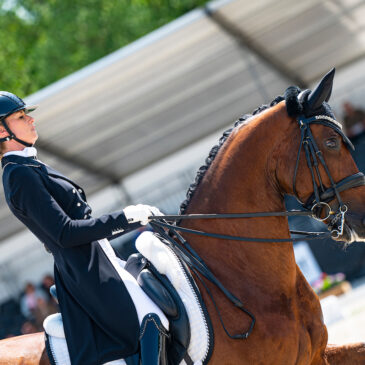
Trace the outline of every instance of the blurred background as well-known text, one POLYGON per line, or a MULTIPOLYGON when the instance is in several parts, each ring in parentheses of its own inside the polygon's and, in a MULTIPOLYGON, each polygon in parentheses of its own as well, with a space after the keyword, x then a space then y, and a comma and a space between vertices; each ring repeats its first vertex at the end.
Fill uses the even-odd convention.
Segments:
MULTIPOLYGON (((143 203, 157 206, 166 213, 176 214, 197 171, 225 129, 229 128, 242 114, 250 113, 258 106, 269 103, 290 85, 297 85, 303 89, 310 88, 332 67, 337 69, 331 102, 338 119, 343 122, 348 135, 356 146, 354 157, 362 172, 365 167, 365 0, 309 0, 298 2, 287 0, 225 0, 221 1, 185 0, 0 0, 0 89, 12 92, 39 106, 34 115, 40 138, 36 144, 39 159, 56 168, 84 188, 94 216, 122 208, 129 204, 143 203)), ((58 310, 48 293, 48 288, 52 284, 53 261, 40 242, 10 214, 1 188, 0 199, 0 338, 41 330, 44 316, 58 310)), ((333 342, 365 339, 365 290, 363 284, 365 276, 365 245, 357 242, 346 248, 330 240, 298 242, 295 248, 297 262, 316 291, 321 295, 325 317, 333 342), (329 292, 336 287, 337 293, 329 292)), ((126 256, 133 251, 133 243, 139 231, 111 241, 114 247, 126 256)), ((318 222, 302 218, 289 220, 294 229, 325 230, 318 222)), ((288 196, 287 208, 298 208, 296 202, 288 196)))

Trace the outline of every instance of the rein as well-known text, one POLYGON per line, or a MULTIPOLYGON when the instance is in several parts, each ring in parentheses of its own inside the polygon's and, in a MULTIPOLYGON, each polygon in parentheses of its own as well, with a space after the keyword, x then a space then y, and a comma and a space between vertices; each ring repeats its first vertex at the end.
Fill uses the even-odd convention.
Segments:
POLYGON ((306 237, 278 239, 257 238, 237 236, 217 234, 181 227, 167 223, 166 221, 178 221, 182 219, 235 219, 244 218, 267 217, 290 216, 309 216, 321 221, 323 220, 314 215, 313 211, 302 211, 292 210, 294 211, 276 212, 248 213, 215 214, 197 214, 177 215, 155 216, 148 217, 153 220, 153 224, 172 230, 177 231, 215 238, 240 241, 253 242, 288 242, 299 241, 305 239, 323 239, 331 236, 333 232, 307 232, 290 230, 290 233, 299 235, 303 235, 306 237), (166 222, 161 222, 162 219, 166 222))
POLYGON ((224 330, 231 339, 247 339, 254 327, 256 320, 254 315, 244 308, 243 303, 229 291, 225 287, 215 276, 196 252, 177 231, 213 238, 250 242, 274 242, 278 243, 299 241, 304 239, 309 240, 313 239, 336 238, 340 237, 343 233, 345 218, 348 208, 342 201, 340 192, 359 186, 365 185, 365 177, 363 173, 359 172, 349 176, 336 183, 334 181, 322 154, 315 141, 310 128, 310 124, 322 124, 335 130, 342 138, 348 147, 354 149, 353 145, 343 132, 341 124, 329 116, 322 115, 306 118, 302 115, 296 118, 300 128, 301 136, 294 172, 293 183, 293 191, 298 202, 308 211, 298 211, 243 213, 219 214, 197 214, 154 216, 149 216, 150 226, 170 243, 170 247, 181 260, 186 263, 203 285, 212 301, 224 330), (290 231, 290 233, 303 236, 299 238, 257 238, 226 235, 201 231, 177 226, 176 222, 187 219, 232 219, 266 217, 279 217, 282 216, 309 216, 320 221, 329 221, 330 232, 314 232, 290 231), (232 303, 250 317, 251 322, 247 331, 233 335, 228 332, 213 296, 206 284, 200 277, 199 273, 212 283, 217 286, 232 303), (307 165, 310 171, 313 185, 313 194, 305 203, 301 201, 296 190, 296 180, 302 148, 304 149, 307 165), (322 164, 331 184, 330 188, 325 189, 319 170, 319 164, 322 164), (338 209, 334 212, 328 203, 336 197, 338 202, 338 209), (167 232, 172 233, 181 242, 180 246, 167 232), (328 211, 322 219, 321 214, 324 209, 328 211), (172 220, 175 224, 166 223, 172 220))

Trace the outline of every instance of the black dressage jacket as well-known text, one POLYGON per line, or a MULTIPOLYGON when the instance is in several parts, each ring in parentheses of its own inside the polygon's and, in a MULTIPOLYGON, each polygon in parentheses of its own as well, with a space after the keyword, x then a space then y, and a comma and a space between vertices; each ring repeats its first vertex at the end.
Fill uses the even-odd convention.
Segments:
POLYGON ((96 365, 126 357, 138 351, 139 323, 135 307, 124 284, 97 241, 104 238, 113 238, 132 229, 138 228, 141 224, 128 224, 122 210, 96 218, 91 218, 91 207, 87 204, 84 192, 78 185, 50 167, 33 158, 14 155, 9 155, 2 158, 4 192, 7 203, 13 213, 53 254, 55 264, 54 268, 56 288, 72 365, 96 365))

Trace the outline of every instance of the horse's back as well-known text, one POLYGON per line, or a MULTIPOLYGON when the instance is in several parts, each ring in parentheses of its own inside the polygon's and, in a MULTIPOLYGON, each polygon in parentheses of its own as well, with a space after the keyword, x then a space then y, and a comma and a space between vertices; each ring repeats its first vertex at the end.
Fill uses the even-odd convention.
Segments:
POLYGON ((44 332, 14 337, 0 341, 0 365, 50 365, 45 349, 44 333, 44 332))

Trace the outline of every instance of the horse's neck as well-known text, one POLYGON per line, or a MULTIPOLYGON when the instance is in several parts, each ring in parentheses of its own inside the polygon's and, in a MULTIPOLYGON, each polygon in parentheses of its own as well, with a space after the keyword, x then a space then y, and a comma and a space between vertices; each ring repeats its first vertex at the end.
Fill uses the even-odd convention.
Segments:
MULTIPOLYGON (((275 111, 268 111, 234 133, 226 142, 208 170, 188 207, 188 213, 245 213, 275 211, 285 211, 283 197, 276 184, 275 177, 275 166, 272 162, 275 158, 272 154, 276 145, 284 137, 273 131, 285 130, 285 125, 277 125, 280 121, 275 111)), ((280 270, 280 275, 288 275, 295 270, 295 262, 291 243, 275 243, 241 242, 198 238, 190 235, 189 238, 194 246, 210 266, 216 266, 221 260, 228 260, 223 270, 247 272, 244 262, 256 263, 258 269, 264 265, 280 270)), ((290 238, 287 217, 271 217, 269 218, 253 218, 228 220, 190 221, 183 224, 187 226, 210 232, 240 236, 263 238, 290 238)), ((283 114, 279 104, 275 109, 283 114)), ((273 275, 269 270, 266 275, 273 275)), ((251 273, 255 275, 256 268, 251 273)))
MULTIPOLYGON (((193 198, 188 207, 188 213, 209 213, 258 212, 284 210, 284 200, 276 181, 276 169, 275 152, 275 147, 282 142, 286 133, 285 125, 280 116, 284 105, 280 104, 267 110, 247 124, 232 132, 229 138, 224 144, 206 173, 195 193, 193 198)), ((249 220, 234 222, 240 226, 249 220)))

